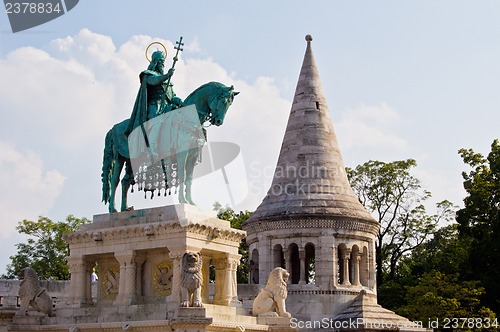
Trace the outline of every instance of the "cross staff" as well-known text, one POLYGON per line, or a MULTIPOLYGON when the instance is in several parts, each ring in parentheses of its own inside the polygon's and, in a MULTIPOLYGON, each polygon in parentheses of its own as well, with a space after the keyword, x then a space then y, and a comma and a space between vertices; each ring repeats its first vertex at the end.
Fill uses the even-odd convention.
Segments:
MULTIPOLYGON (((181 47, 185 44, 181 42, 183 38, 182 35, 179 40, 180 41, 176 41, 176 46, 173 47, 177 50, 175 55, 173 58, 173 63, 171 69, 173 69, 174 68, 177 61, 178 61, 178 57, 179 51, 183 51, 183 49, 181 47)), ((167 87, 170 83, 171 77, 169 77, 166 83, 167 87)))

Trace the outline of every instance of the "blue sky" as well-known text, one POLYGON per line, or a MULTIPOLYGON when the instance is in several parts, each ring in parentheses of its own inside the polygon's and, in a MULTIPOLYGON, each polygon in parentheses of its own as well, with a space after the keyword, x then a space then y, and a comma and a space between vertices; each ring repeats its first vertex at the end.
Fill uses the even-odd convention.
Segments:
MULTIPOLYGON (((499 137, 500 107, 500 2, 496 1, 260 1, 109 1, 82 0, 73 10, 57 19, 26 31, 12 34, 6 13, 0 13, 0 164, 0 207, 3 211, 0 247, 0 272, 20 240, 15 231, 17 221, 43 215, 59 221, 69 214, 88 217, 108 211, 101 201, 100 177, 104 136, 111 125, 129 117, 138 86, 138 73, 147 67, 144 51, 149 42, 163 40, 169 51, 167 66, 173 55, 172 43, 182 35, 186 44, 173 79, 177 94, 184 97, 200 84, 213 80, 234 86, 241 92, 228 113, 225 125, 209 129, 209 140, 232 142, 241 146, 241 154, 230 170, 232 189, 239 194, 236 209, 255 209, 267 190, 276 161, 306 45, 304 35, 312 34, 314 52, 345 164, 352 167, 371 159, 386 161, 414 158, 419 163, 415 172, 437 201, 448 199, 460 206, 464 196, 460 173, 466 169, 456 151, 464 146, 486 154, 493 139, 499 137)), ((215 199, 227 204, 227 196, 215 173, 213 179, 199 179, 194 200, 208 209, 215 199)), ((142 192, 131 197, 136 208, 173 203, 167 199, 143 200, 142 192)))

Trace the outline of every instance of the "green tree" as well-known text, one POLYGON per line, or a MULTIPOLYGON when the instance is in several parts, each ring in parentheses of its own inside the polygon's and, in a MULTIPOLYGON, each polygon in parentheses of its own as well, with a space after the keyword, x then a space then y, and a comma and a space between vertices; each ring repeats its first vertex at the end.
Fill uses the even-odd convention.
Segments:
POLYGON ((376 246, 377 280, 378 286, 386 281, 395 279, 399 261, 423 243, 435 230, 437 223, 443 219, 450 219, 452 214, 452 204, 446 200, 438 204, 438 213, 431 215, 427 214, 424 202, 431 197, 431 193, 423 189, 420 180, 411 174, 411 169, 417 165, 414 159, 386 163, 378 161, 369 161, 353 169, 347 168, 347 172, 351 186, 361 202, 381 224, 381 228, 377 237, 376 246))
MULTIPOLYGON (((231 227, 241 230, 243 224, 250 216, 252 212, 246 211, 241 211, 237 213, 231 208, 229 206, 223 207, 220 203, 216 202, 214 205, 214 209, 217 213, 218 218, 225 220, 230 221, 231 227)), ((242 257, 241 258, 240 264, 237 269, 237 282, 245 284, 248 283, 248 266, 249 260, 248 245, 243 238, 239 246, 239 253, 242 257)))
POLYGON ((470 247, 470 241, 462 239, 458 236, 458 224, 454 223, 439 229, 425 242, 400 261, 398 279, 385 282, 378 290, 379 295, 378 299, 385 307, 413 320, 424 321, 424 326, 429 319, 433 320, 438 319, 442 322, 444 318, 463 317, 493 317, 492 312, 483 301, 485 290, 477 280, 465 280, 463 274, 463 267, 467 260, 470 247))
POLYGON ((386 282, 378 289, 379 297, 379 302, 384 304, 386 308, 397 311, 400 308, 409 304, 407 301, 407 291, 418 285, 422 288, 423 276, 426 274, 438 272, 444 275, 457 276, 460 282, 464 281, 462 274, 464 261, 465 263, 470 249, 470 242, 460 239, 458 235, 458 224, 454 223, 439 229, 427 240, 418 247, 413 250, 410 255, 402 259, 399 264, 398 269, 399 274, 397 280, 390 280, 386 282))
POLYGON ((471 149, 460 149, 459 153, 464 161, 471 169, 469 173, 463 172, 464 185, 467 195, 464 201, 464 208, 457 212, 457 221, 459 225, 459 233, 461 238, 470 241, 471 247, 467 261, 464 267, 468 273, 467 278, 479 280, 486 290, 485 301, 495 312, 500 313, 500 263, 500 214, 500 144, 497 138, 491 145, 491 150, 487 157, 475 152, 471 149))
POLYGON ((20 270, 25 267, 31 267, 37 271, 38 275, 41 279, 68 280, 70 276, 69 268, 66 259, 69 253, 68 246, 63 237, 64 234, 77 230, 79 226, 91 221, 85 218, 77 218, 69 215, 64 222, 55 222, 48 218, 40 216, 38 221, 22 220, 15 229, 20 233, 28 236, 27 242, 16 245, 18 251, 16 255, 10 256, 11 262, 6 268, 7 272, 2 278, 12 279, 16 277, 20 270))
POLYGON ((462 267, 466 264, 471 246, 470 240, 459 238, 458 231, 458 224, 454 223, 438 229, 433 235, 432 238, 425 242, 420 247, 413 251, 411 256, 406 263, 410 268, 409 274, 418 278, 424 273, 435 270, 449 275, 458 274, 462 274, 462 267))
MULTIPOLYGON (((458 274, 448 275, 438 271, 431 271, 423 274, 418 284, 407 289, 406 298, 408 304, 398 309, 397 313, 406 317, 413 321, 422 321, 425 327, 429 321, 439 320, 441 331, 446 319, 455 318, 481 318, 482 323, 485 323, 485 318, 489 319, 492 324, 495 320, 495 314, 489 309, 481 304, 480 298, 485 292, 484 288, 480 287, 478 281, 459 281, 458 274)), ((471 326, 465 325, 463 330, 482 330, 479 325, 476 326, 477 320, 472 320, 471 326)), ((470 324, 468 320, 466 324, 470 324)))

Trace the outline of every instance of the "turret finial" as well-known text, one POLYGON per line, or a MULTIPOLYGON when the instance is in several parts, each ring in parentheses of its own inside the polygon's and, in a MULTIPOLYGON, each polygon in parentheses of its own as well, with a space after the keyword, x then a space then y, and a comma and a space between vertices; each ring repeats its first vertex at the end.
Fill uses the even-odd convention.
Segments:
POLYGON ((309 34, 305 36, 305 40, 308 42, 311 42, 313 39, 312 35, 309 34))

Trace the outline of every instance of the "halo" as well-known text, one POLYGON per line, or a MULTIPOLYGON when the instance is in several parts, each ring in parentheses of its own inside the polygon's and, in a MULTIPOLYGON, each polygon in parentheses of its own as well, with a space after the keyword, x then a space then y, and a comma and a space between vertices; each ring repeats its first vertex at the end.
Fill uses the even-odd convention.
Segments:
POLYGON ((151 45, 150 43, 146 49, 145 55, 147 60, 149 61, 147 62, 151 62, 151 61, 148 57, 148 51, 151 46, 155 44, 158 44, 162 46, 164 50, 165 58, 167 55, 167 51, 165 46, 160 42, 152 42, 151 45))

